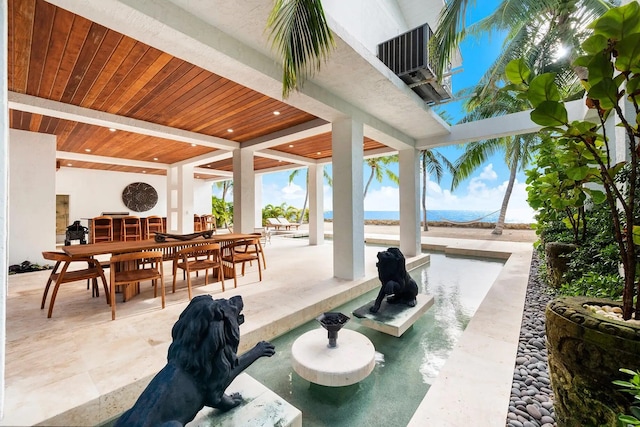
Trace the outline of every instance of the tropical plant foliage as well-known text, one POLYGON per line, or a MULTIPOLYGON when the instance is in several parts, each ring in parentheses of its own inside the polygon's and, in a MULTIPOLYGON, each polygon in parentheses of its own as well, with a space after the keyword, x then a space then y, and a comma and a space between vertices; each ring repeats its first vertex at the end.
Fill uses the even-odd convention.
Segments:
MULTIPOLYGON (((581 45, 586 54, 576 59, 572 65, 582 67, 587 71, 587 78, 583 81, 587 94, 587 104, 595 114, 595 120, 583 120, 569 121, 568 114, 553 74, 534 75, 524 60, 516 60, 507 65, 507 76, 512 83, 507 89, 515 91, 530 102, 533 108, 530 119, 542 126, 560 149, 581 153, 585 164, 576 164, 571 170, 572 179, 601 186, 613 220, 615 237, 620 253, 620 261, 624 269, 623 316, 627 320, 632 316, 634 295, 636 290, 637 249, 634 240, 634 228, 638 230, 639 213, 637 195, 639 160, 638 146, 640 111, 638 103, 640 96, 640 7, 636 1, 610 10, 592 24, 593 34, 581 45), (616 163, 611 132, 605 125, 608 119, 619 121, 626 138, 627 160, 616 163), (616 176, 625 166, 630 169, 625 192, 616 181, 616 176)), ((603 198, 595 195, 597 190, 590 190, 594 203, 603 198)), ((640 298, 636 306, 636 318, 640 318, 640 298)))
POLYGON ((276 0, 267 24, 271 31, 270 37, 274 49, 278 50, 283 62, 283 98, 287 98, 292 90, 299 90, 305 80, 320 68, 322 60, 326 60, 335 43, 323 11, 321 0, 276 0))
POLYGON ((229 226, 232 222, 233 216, 233 204, 225 201, 223 199, 212 196, 212 215, 215 217, 218 227, 225 227, 229 226))
POLYGON ((399 184, 399 178, 397 174, 387 166, 394 163, 398 163, 398 155, 388 156, 376 157, 365 159, 365 165, 370 169, 370 173, 364 188, 363 198, 366 198, 370 185, 375 177, 378 182, 382 182, 384 177, 385 176, 395 184, 399 184))

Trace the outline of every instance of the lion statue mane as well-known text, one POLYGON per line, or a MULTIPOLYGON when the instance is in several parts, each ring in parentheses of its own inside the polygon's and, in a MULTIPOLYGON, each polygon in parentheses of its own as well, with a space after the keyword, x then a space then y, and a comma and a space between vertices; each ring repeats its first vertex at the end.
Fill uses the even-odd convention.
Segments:
POLYGON ((378 271, 378 276, 381 283, 381 287, 377 297, 373 305, 369 310, 373 313, 378 312, 385 296, 389 295, 387 302, 391 304, 405 304, 411 307, 416 306, 417 302, 418 287, 416 282, 411 277, 406 270, 406 261, 404 256, 398 248, 390 248, 385 251, 378 252, 377 256, 378 260, 376 264, 378 271))
POLYGON ((239 326, 245 321, 242 314, 243 304, 241 296, 235 296, 229 299, 214 299, 209 295, 201 295, 193 298, 172 328, 172 337, 173 341, 168 350, 167 364, 152 380, 132 408, 125 412, 117 421, 116 426, 138 427, 149 426, 182 426, 194 419, 198 412, 205 406, 225 411, 235 407, 243 401, 240 393, 225 394, 225 390, 235 378, 239 374, 259 358, 265 356, 272 356, 275 352, 274 346, 262 340, 252 349, 238 357, 237 352, 240 339, 239 326))

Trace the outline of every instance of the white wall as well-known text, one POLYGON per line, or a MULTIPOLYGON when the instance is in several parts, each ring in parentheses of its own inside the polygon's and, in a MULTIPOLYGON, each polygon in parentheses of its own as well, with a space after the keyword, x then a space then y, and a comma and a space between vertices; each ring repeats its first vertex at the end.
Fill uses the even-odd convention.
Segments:
POLYGON ((35 133, 11 129, 9 136, 9 265, 18 264, 24 261, 41 264, 46 263, 41 254, 42 251, 55 250, 56 237, 55 232, 55 185, 56 137, 52 135, 35 133))
MULTIPOLYGON (((166 176, 132 173, 128 173, 68 167, 63 166, 55 173, 55 195, 69 195, 69 222, 99 216, 103 212, 125 212, 142 217, 153 215, 166 216, 167 209, 166 198, 166 176), (150 210, 143 212, 135 212, 126 207, 122 199, 122 192, 127 185, 136 182, 144 182, 152 186, 158 194, 158 203, 150 210)), ((82 220, 83 225, 87 226, 87 220, 82 220)))
POLYGON ((375 55, 377 51, 377 44, 392 38, 410 29, 407 24, 396 1, 384 0, 322 0, 324 12, 375 55))
POLYGON ((212 187, 213 183, 211 182, 196 179, 194 182, 194 207, 193 212, 199 215, 208 214, 212 214, 212 187))
MULTIPOLYGON (((71 223, 75 220, 82 220, 83 225, 87 225, 86 218, 92 218, 99 215, 103 212, 125 212, 142 217, 146 217, 151 215, 166 216, 167 212, 167 191, 166 176, 84 169, 63 166, 55 175, 55 194, 62 195, 69 195, 69 222, 71 223), (158 195, 158 202, 152 209, 142 212, 135 212, 126 207, 122 199, 122 192, 126 186, 135 182, 144 182, 154 187, 158 195)), ((194 203, 193 212, 199 214, 211 213, 211 198, 212 194, 211 183, 202 180, 194 179, 194 203)))

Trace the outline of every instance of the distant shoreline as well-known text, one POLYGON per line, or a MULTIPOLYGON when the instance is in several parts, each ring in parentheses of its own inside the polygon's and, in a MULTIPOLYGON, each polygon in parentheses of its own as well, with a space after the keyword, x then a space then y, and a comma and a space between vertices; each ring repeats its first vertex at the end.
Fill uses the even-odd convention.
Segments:
MULTIPOLYGON (((494 229, 497 224, 494 222, 484 222, 462 223, 454 223, 442 221, 428 221, 427 226, 440 227, 472 228, 494 229)), ((399 226, 399 220, 368 220, 365 219, 363 224, 368 225, 399 226)), ((520 223, 504 223, 504 229, 525 229, 527 230, 532 229, 532 224, 520 223)), ((325 219, 324 222, 332 222, 332 219, 325 219)), ((420 223, 422 227, 422 221, 420 223)))

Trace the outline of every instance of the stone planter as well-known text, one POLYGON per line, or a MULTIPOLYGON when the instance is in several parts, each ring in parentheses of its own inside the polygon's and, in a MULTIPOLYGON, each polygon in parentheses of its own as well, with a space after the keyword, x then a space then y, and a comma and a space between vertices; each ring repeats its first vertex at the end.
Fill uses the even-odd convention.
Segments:
POLYGON ((607 319, 584 309, 582 304, 609 305, 615 306, 621 304, 608 300, 584 297, 560 297, 550 302, 546 309, 546 328, 549 368, 552 386, 555 397, 554 404, 558 426, 617 426, 617 414, 628 413, 632 396, 620 392, 618 387, 611 383, 616 379, 629 379, 618 371, 621 367, 636 370, 640 369, 640 327, 628 325, 624 322, 607 319))

